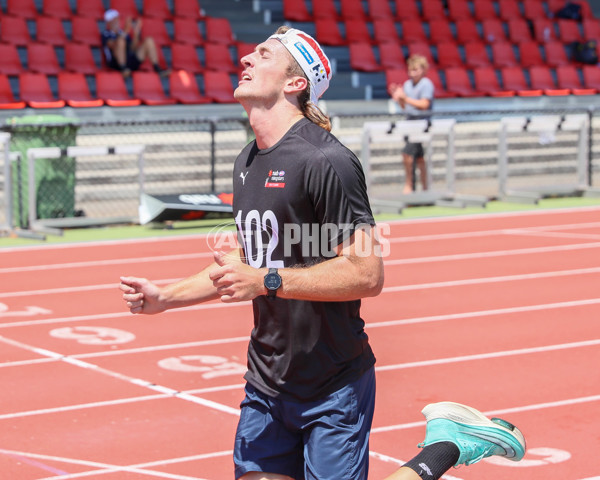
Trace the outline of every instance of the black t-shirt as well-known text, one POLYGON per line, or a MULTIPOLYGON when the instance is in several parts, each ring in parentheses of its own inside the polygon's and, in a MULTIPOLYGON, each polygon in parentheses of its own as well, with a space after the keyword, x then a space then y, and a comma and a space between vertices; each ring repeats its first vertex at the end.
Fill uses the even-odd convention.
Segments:
MULTIPOLYGON (((350 236, 357 227, 375 224, 369 205, 363 171, 356 156, 327 131, 304 118, 295 124, 278 143, 269 149, 259 150, 254 141, 247 145, 236 159, 234 170, 234 192, 233 209, 241 243, 244 249, 247 263, 256 268, 266 267, 281 268, 309 266, 332 257, 331 247, 341 243, 350 236)), ((318 399, 355 380, 376 362, 360 314, 360 301, 324 302, 292 300, 260 296, 253 300, 254 324, 248 350, 248 371, 244 377, 258 389, 271 396, 280 396, 301 401, 318 399)))

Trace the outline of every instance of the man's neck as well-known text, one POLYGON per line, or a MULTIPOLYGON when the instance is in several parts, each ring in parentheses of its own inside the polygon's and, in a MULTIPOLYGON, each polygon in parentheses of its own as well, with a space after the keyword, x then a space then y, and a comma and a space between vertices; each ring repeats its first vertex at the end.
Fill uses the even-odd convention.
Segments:
POLYGON ((260 107, 245 107, 247 112, 250 124, 255 134, 258 148, 262 150, 274 146, 287 133, 289 129, 303 117, 302 113, 296 108, 272 109, 260 107))

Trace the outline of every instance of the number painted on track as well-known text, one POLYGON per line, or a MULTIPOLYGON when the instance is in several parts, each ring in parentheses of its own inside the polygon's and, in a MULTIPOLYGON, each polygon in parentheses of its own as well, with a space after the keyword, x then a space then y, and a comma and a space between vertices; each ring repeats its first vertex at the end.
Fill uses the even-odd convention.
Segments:
POLYGON ((90 345, 111 345, 127 343, 132 341, 136 338, 134 334, 123 330, 105 327, 79 326, 75 327, 65 327, 55 329, 49 332, 52 337, 70 340, 74 340, 81 344, 90 345))
POLYGON ((39 315, 47 314, 51 314, 53 311, 40 307, 34 306, 30 306, 24 307, 24 310, 11 311, 9 307, 5 303, 0 303, 0 317, 12 317, 10 316, 19 317, 23 317, 39 315))
POLYGON ((485 461, 492 464, 510 467, 533 467, 559 463, 569 460, 571 458, 571 454, 567 451, 548 447, 529 448, 524 459, 518 462, 514 462, 503 457, 497 457, 497 456, 486 458, 485 461), (537 458, 530 458, 532 457, 539 457, 537 458))
POLYGON ((204 355, 183 355, 185 356, 167 358, 159 361, 158 365, 162 368, 173 371, 201 373, 203 378, 208 379, 224 376, 233 375, 239 376, 246 373, 246 366, 223 357, 204 355))

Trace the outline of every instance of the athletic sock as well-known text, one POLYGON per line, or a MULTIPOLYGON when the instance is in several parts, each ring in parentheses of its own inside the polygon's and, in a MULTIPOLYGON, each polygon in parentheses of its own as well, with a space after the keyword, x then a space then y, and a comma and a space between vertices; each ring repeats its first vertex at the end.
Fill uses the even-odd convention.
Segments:
POLYGON ((413 469, 423 480, 437 480, 457 462, 460 456, 460 452, 457 446, 451 442, 437 442, 424 447, 421 452, 403 466, 413 469))

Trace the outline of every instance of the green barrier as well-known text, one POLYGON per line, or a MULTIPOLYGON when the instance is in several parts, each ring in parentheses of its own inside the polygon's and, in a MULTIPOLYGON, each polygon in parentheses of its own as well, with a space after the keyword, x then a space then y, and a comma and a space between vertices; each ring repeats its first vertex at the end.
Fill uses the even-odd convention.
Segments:
MULTIPOLYGON (((28 169, 27 150, 31 148, 52 147, 65 148, 76 145, 76 137, 79 126, 77 120, 57 115, 33 115, 9 118, 5 130, 11 133, 11 150, 20 152, 22 161, 18 170, 14 169, 13 174, 14 220, 22 228, 28 227, 26 207, 28 200, 28 169)), ((38 159, 35 163, 35 182, 38 218, 59 218, 75 216, 75 159, 70 157, 61 157, 56 159, 38 159)))

